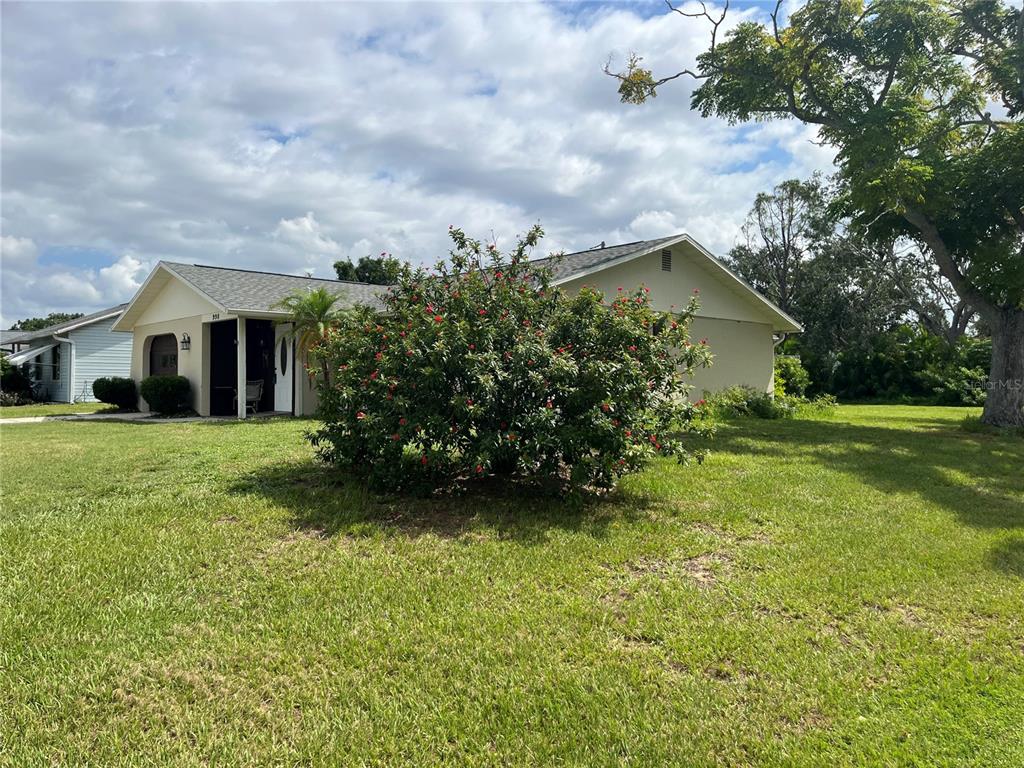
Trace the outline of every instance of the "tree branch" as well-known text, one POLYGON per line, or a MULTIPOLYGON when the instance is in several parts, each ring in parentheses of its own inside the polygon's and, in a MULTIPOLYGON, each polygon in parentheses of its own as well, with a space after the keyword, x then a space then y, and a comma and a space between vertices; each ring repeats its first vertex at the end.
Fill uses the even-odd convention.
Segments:
POLYGON ((998 306, 973 285, 960 270, 936 226, 924 212, 915 207, 907 207, 903 214, 904 219, 919 231, 922 238, 932 252, 941 272, 952 284, 959 296, 976 308, 989 322, 994 322, 999 311, 998 306))

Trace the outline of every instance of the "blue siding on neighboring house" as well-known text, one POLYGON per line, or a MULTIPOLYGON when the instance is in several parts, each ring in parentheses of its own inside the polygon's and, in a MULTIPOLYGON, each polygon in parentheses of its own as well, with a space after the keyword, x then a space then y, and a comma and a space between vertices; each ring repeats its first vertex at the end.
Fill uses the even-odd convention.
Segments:
POLYGON ((110 330, 117 317, 112 317, 69 332, 66 336, 75 342, 76 350, 74 381, 72 393, 74 401, 95 401, 92 391, 92 382, 97 378, 114 376, 129 377, 130 373, 132 350, 132 333, 115 333, 110 330))

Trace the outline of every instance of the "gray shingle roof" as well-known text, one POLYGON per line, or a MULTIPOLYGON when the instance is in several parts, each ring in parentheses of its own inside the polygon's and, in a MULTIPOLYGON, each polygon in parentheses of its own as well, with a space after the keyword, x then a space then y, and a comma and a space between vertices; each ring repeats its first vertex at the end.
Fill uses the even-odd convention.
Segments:
POLYGON ((668 237, 644 241, 639 241, 623 244, 596 248, 588 250, 566 254, 560 257, 554 257, 532 260, 534 264, 551 266, 555 280, 560 280, 593 268, 610 261, 636 253, 650 251, 667 242, 677 239, 682 235, 674 235, 668 237))
POLYGON ((28 334, 28 332, 19 330, 11 330, 5 329, 0 331, 0 345, 6 345, 17 341, 28 334))
POLYGON ((66 330, 80 327, 121 312, 128 304, 119 304, 78 318, 60 323, 35 331, 2 331, 2 344, 8 344, 16 342, 23 343, 53 335, 57 335, 66 330))
POLYGON ((381 305, 378 296, 386 290, 386 286, 256 271, 168 262, 162 262, 167 268, 211 298, 227 310, 262 312, 281 311, 275 305, 294 292, 322 288, 342 297, 341 306, 346 308, 358 303, 379 308, 381 305))

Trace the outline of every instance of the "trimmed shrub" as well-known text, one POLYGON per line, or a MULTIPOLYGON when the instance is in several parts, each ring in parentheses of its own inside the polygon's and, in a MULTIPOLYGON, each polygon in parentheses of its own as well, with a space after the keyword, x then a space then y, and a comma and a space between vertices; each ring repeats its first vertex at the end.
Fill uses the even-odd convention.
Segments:
POLYGON ((191 386, 189 380, 183 376, 177 375, 160 375, 146 378, 141 384, 140 393, 154 412, 163 415, 175 415, 191 411, 191 386))
POLYGON ((92 386, 93 394, 99 401, 113 405, 123 410, 137 410, 137 393, 134 380, 122 377, 103 377, 94 380, 92 386))
POLYGON ((10 395, 20 395, 23 399, 28 400, 31 392, 31 383, 29 379, 18 366, 14 366, 4 357, 0 357, 0 390, 10 395))
POLYGON ((571 298, 553 285, 550 270, 531 265, 527 255, 543 234, 537 226, 506 256, 453 228, 450 259, 437 264, 435 273, 407 267, 383 297, 384 311, 356 308, 314 346, 312 359, 326 361, 327 381, 318 367, 311 369, 319 387, 321 428, 309 435, 320 457, 364 478, 374 489, 427 492, 447 489, 464 479, 488 476, 556 481, 551 487, 610 488, 619 476, 642 469, 654 456, 672 456, 683 462, 700 455, 684 437, 701 429, 694 421, 695 407, 687 402, 685 377, 710 359, 705 344, 691 345, 686 335, 696 300, 676 314, 655 312, 649 304, 647 289, 620 292, 610 300, 589 287, 571 298))

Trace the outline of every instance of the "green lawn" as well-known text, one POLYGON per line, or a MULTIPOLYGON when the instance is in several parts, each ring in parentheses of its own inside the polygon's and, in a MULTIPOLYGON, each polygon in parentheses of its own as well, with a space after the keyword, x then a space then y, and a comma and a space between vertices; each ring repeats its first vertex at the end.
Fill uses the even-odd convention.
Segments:
POLYGON ((0 439, 0 763, 232 765, 946 765, 1021 766, 1024 756, 1024 439, 960 430, 967 409, 851 405, 822 420, 746 421, 724 428, 706 465, 684 469, 665 462, 627 481, 611 500, 582 509, 557 501, 471 497, 453 501, 377 500, 316 465, 300 435, 310 422, 283 420, 214 424, 44 423, 4 427, 0 439))
POLYGON ((94 413, 108 411, 116 411, 115 407, 105 403, 84 403, 36 403, 28 405, 14 406, 0 406, 0 418, 14 418, 64 415, 86 413, 94 413))

